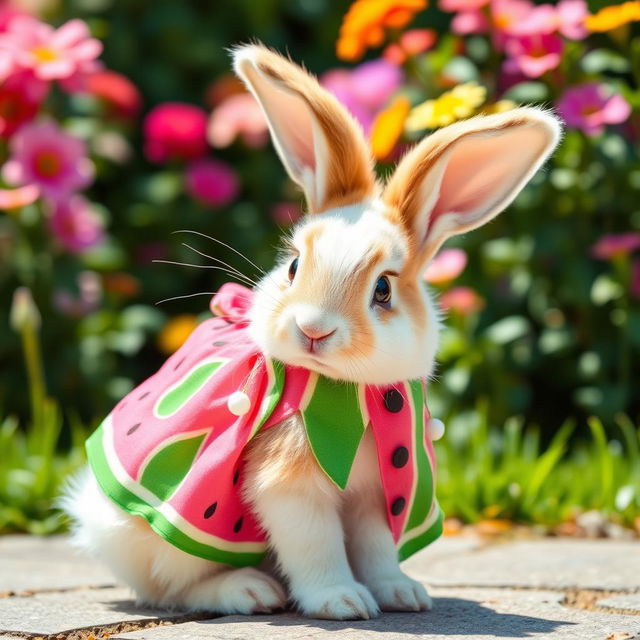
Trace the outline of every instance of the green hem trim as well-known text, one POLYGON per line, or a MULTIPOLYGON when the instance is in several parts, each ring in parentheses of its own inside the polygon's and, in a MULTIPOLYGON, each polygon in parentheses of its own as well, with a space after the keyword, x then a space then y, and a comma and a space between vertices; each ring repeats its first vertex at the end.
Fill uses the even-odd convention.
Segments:
POLYGON ((260 563, 266 555, 266 543, 264 552, 235 552, 225 551, 197 541, 183 532, 170 522, 152 506, 121 485, 109 466, 101 441, 105 434, 101 426, 87 441, 86 446, 90 465, 103 492, 122 509, 131 514, 143 517, 155 532, 172 545, 187 553, 212 561, 237 567, 253 566, 260 563))
POLYGON ((440 508, 438 517, 430 527, 424 532, 404 543, 398 550, 398 561, 400 562, 405 560, 440 537, 443 531, 443 527, 444 515, 440 508))

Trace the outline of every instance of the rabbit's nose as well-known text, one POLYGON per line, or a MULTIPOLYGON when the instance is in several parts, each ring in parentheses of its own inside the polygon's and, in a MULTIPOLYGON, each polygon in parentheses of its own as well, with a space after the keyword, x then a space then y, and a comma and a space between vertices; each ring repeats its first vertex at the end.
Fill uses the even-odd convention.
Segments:
POLYGON ((319 342, 328 338, 336 332, 336 328, 329 330, 325 327, 297 322, 297 325, 302 334, 311 341, 319 342))

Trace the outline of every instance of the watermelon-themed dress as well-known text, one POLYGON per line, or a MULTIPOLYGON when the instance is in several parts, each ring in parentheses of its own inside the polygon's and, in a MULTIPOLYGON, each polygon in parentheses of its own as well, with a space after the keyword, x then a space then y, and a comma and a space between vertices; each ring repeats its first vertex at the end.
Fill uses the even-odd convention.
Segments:
POLYGON ((304 422, 309 444, 320 468, 340 490, 345 490, 357 450, 368 424, 374 433, 388 521, 401 561, 436 539, 442 532, 442 515, 435 496, 435 458, 429 430, 430 423, 425 400, 425 380, 415 380, 380 386, 335 381, 304 368, 290 366, 264 356, 249 335, 246 315, 253 292, 236 284, 226 284, 211 301, 215 316, 201 323, 177 352, 153 375, 122 399, 86 443, 90 465, 104 493, 125 511, 144 517, 158 534, 181 550, 210 560, 236 566, 256 565, 267 552, 267 536, 242 494, 244 448, 255 435, 298 412, 304 422))

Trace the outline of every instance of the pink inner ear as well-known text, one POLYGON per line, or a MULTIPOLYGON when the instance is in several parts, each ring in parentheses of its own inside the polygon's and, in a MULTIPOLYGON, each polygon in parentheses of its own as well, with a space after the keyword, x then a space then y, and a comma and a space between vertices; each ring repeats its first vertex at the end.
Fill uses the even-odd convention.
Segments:
POLYGON ((315 171, 316 167, 312 122, 308 107, 303 100, 295 96, 275 88, 260 77, 256 75, 253 80, 266 110, 268 118, 283 148, 282 150, 287 157, 292 169, 297 173, 301 173, 305 166, 315 171))
POLYGON ((487 215, 491 217, 496 207, 515 190, 526 177, 540 155, 547 141, 546 136, 536 127, 526 125, 492 132, 470 135, 454 143, 440 186, 440 195, 429 217, 429 230, 438 218, 447 212, 456 214, 456 226, 461 230, 479 225, 487 215))

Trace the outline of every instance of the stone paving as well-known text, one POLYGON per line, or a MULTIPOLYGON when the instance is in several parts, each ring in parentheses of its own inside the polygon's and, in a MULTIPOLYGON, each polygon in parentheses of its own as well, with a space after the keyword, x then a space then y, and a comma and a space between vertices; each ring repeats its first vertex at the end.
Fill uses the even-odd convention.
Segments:
POLYGON ((64 536, 45 539, 23 536, 0 537, 0 640, 23 638, 44 638, 48 640, 96 640, 100 638, 143 640, 258 640, 328 639, 337 634, 346 640, 371 639, 478 640, 510 638, 538 638, 546 640, 640 640, 640 541, 619 542, 604 540, 546 539, 493 543, 470 537, 444 538, 406 562, 403 567, 409 574, 425 583, 434 599, 434 610, 426 613, 385 613, 375 620, 341 622, 306 619, 292 612, 266 616, 187 615, 138 607, 127 588, 115 584, 110 574, 103 567, 73 552, 64 536))

